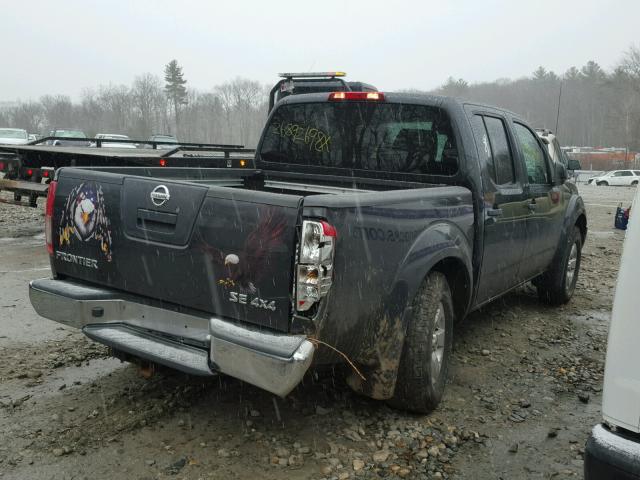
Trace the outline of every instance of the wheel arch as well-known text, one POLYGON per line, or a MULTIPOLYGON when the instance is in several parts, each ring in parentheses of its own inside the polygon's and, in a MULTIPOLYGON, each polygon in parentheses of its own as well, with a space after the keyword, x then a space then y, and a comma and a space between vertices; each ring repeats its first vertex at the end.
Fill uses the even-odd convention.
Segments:
POLYGON ((575 221, 575 226, 577 226, 580 231, 583 245, 586 240, 587 232, 587 221, 586 214, 583 212, 578 215, 578 216, 575 221))
POLYGON ((473 275, 472 258, 473 240, 459 226, 449 222, 438 222, 427 229, 414 243, 397 270, 394 287, 402 283, 406 284, 407 306, 410 306, 420 286, 430 272, 434 270, 442 272, 446 277, 451 289, 456 309, 456 318, 462 318, 466 313, 472 300, 473 284, 473 275))
POLYGON ((371 331, 371 341, 363 351, 374 353, 366 358, 358 358, 360 365, 365 364, 366 381, 353 374, 348 377, 348 383, 355 391, 375 399, 382 400, 391 398, 394 393, 398 370, 408 326, 413 316, 413 303, 420 286, 431 272, 438 271, 446 277, 452 296, 455 318, 459 319, 466 315, 472 298, 473 286, 471 255, 472 243, 456 225, 443 222, 426 230, 416 241, 399 267, 392 288, 387 297, 389 306, 371 331))
POLYGON ((451 292, 456 320, 461 320, 467 313, 471 301, 472 289, 472 284, 470 275, 465 265, 461 259, 457 257, 446 257, 435 264, 427 274, 428 275, 435 270, 445 275, 448 284, 451 292))

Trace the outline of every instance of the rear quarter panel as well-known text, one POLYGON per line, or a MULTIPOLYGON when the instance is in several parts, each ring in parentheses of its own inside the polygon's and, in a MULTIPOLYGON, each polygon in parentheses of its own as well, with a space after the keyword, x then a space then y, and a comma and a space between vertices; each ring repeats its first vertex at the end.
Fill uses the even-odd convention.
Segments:
POLYGON ((322 339, 366 363, 367 351, 372 346, 372 335, 377 338, 384 333, 390 318, 395 322, 401 317, 420 284, 432 266, 447 256, 460 257, 471 273, 471 264, 474 229, 474 216, 470 190, 460 187, 432 187, 421 189, 361 194, 307 197, 304 204, 303 216, 326 218, 337 230, 334 282, 324 316, 319 322, 319 331, 322 339))

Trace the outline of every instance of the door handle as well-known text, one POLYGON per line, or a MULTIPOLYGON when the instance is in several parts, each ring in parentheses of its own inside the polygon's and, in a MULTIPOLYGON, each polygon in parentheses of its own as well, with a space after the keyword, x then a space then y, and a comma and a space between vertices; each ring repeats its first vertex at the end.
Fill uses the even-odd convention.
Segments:
POLYGON ((486 211, 487 216, 491 217, 495 217, 502 216, 503 212, 504 211, 500 208, 487 208, 486 211))

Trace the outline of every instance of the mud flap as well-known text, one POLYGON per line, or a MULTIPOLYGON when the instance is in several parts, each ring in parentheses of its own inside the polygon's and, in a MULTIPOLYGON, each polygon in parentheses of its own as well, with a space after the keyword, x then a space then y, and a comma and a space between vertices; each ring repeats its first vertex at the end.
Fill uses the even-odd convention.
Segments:
POLYGON ((406 293, 402 293, 402 289, 396 289, 393 296, 384 304, 394 306, 385 311, 378 322, 370 326, 364 349, 357 359, 365 379, 360 378, 355 372, 351 372, 347 378, 347 383, 355 392, 377 400, 385 400, 393 397, 397 378, 397 374, 402 354, 407 324, 412 314, 413 308, 406 304, 406 293))

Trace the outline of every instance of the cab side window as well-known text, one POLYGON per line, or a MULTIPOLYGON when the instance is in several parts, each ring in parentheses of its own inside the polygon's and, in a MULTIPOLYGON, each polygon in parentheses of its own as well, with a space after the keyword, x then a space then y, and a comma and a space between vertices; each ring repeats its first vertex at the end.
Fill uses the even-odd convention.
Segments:
POLYGON ((550 181, 544 153, 534 135, 528 128, 523 125, 518 123, 514 123, 514 128, 519 145, 524 158, 529 184, 548 184, 550 181))

